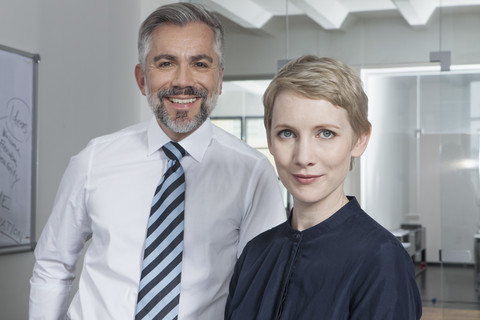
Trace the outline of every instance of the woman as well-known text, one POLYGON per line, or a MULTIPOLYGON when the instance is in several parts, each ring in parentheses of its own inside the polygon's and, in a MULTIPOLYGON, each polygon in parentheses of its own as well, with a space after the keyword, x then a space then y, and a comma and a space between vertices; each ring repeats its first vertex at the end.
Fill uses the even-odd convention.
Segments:
POLYGON ((372 127, 367 119, 368 101, 359 78, 351 68, 333 59, 304 56, 288 63, 272 81, 264 96, 265 120, 269 149, 275 160, 277 171, 284 185, 293 197, 294 205, 288 221, 254 238, 245 248, 237 263, 231 282, 225 319, 288 319, 292 320, 309 319, 360 319, 364 320, 381 319, 421 319, 421 301, 415 279, 414 268, 411 258, 397 239, 362 210, 354 197, 347 197, 343 189, 345 178, 353 163, 353 158, 360 157, 367 147, 372 127))

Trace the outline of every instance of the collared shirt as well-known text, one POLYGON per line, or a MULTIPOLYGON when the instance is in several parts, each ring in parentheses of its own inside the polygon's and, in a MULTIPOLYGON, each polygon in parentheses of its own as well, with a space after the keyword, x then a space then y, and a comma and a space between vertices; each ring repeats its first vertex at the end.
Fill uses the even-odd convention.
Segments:
POLYGON ((328 219, 312 227, 302 231, 294 230, 288 221, 258 236, 247 245, 237 263, 230 287, 225 319, 230 320, 258 319, 279 320, 309 320, 313 319, 338 320, 360 320, 371 319, 394 320, 409 320, 420 319, 422 312, 422 304, 415 278, 414 266, 410 257, 400 242, 388 231, 366 214, 360 207, 355 198, 351 198, 348 203, 328 219))
MULTIPOLYGON (((137 125, 91 141, 86 148, 71 160, 60 185, 52 213, 42 233, 35 251, 36 262, 31 280, 30 319, 65 319, 66 311, 71 319, 132 320, 134 316, 141 270, 148 217, 154 191, 165 170, 167 159, 161 148, 169 139, 153 118, 149 123, 137 125), (89 238, 91 240, 86 251, 78 289, 69 308, 68 303, 71 282, 75 275, 75 264, 89 238)), ((179 143, 189 154, 181 159, 186 181, 184 246, 179 314, 179 319, 206 320, 223 319, 229 281, 236 261, 246 243, 259 233, 284 221, 286 217, 276 174, 265 157, 207 120, 200 128, 179 143)))

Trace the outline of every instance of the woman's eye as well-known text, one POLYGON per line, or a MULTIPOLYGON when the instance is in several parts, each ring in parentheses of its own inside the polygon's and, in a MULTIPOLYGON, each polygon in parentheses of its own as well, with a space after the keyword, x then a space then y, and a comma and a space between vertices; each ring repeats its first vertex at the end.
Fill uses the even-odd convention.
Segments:
POLYGON ((329 139, 333 137, 334 136, 335 136, 334 132, 333 132, 329 130, 322 130, 320 133, 320 135, 322 138, 329 139))
POLYGON ((293 132, 289 130, 284 130, 280 131, 278 135, 280 136, 278 137, 285 138, 290 138, 294 136, 293 132))

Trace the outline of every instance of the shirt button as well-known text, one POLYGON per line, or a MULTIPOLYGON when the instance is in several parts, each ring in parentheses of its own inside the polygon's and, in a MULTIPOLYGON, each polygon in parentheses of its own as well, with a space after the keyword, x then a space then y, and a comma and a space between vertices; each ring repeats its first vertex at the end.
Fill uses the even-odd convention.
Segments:
POLYGON ((300 239, 300 235, 298 232, 295 236, 295 237, 297 240, 300 239))

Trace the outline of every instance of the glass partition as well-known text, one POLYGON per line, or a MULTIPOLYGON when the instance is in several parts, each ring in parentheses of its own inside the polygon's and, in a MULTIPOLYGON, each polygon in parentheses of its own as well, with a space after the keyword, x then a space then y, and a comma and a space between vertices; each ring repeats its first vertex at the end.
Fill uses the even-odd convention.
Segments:
POLYGON ((361 174, 362 190, 362 204, 368 213, 394 233, 406 230, 407 237, 402 239, 417 266, 417 279, 422 290, 424 305, 441 305, 447 308, 451 305, 463 308, 478 308, 478 253, 480 210, 480 171, 479 167, 480 121, 480 66, 454 67, 451 72, 440 72, 438 68, 363 70, 362 76, 370 103, 369 116, 373 126, 372 137, 362 162, 361 174), (422 284, 428 276, 428 282, 434 282, 438 286, 426 288, 422 284), (413 234, 412 229, 421 231, 413 234))

